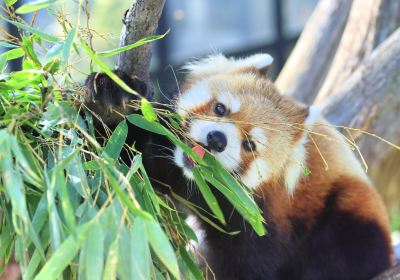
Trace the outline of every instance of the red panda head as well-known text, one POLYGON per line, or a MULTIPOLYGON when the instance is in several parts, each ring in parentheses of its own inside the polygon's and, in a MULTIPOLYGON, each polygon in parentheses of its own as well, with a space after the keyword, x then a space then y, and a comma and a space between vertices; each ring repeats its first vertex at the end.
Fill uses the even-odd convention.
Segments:
MULTIPOLYGON (((189 72, 187 82, 182 88, 182 92, 176 101, 176 110, 184 119, 183 126, 193 142, 203 146, 215 156, 227 170, 236 175, 249 187, 255 189, 261 184, 273 178, 280 178, 283 172, 290 172, 290 179, 286 183, 289 191, 293 191, 299 177, 304 168, 305 148, 304 150, 305 129, 304 124, 309 122, 307 118, 309 114, 308 108, 280 94, 270 80, 266 78, 266 72, 273 60, 268 54, 258 54, 249 57, 237 60, 227 58, 221 55, 212 56, 186 66, 189 72)), ((192 178, 191 165, 183 151, 177 146, 174 157, 175 163, 182 168, 184 173, 187 177, 192 178)))

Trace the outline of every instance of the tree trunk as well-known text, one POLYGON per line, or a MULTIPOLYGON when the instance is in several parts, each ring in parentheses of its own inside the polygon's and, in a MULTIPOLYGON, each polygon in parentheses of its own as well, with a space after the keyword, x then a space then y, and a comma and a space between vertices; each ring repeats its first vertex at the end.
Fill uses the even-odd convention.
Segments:
MULTIPOLYGON (((350 6, 349 1, 321 0, 278 79, 277 84, 281 91, 309 104, 318 96, 315 103, 323 108, 326 117, 335 124, 358 128, 379 136, 395 144, 400 144, 400 86, 399 81, 400 53, 399 30, 392 32, 400 27, 400 0, 354 0, 346 24, 346 18, 335 13, 335 9, 347 15, 350 6), (323 4, 331 9, 322 9, 323 4), (340 42, 338 48, 333 42, 340 42), (319 48, 328 48, 325 51, 319 48)), ((378 140, 376 137, 364 136, 352 130, 362 155, 369 167, 369 175, 383 197, 390 212, 400 210, 398 203, 400 196, 400 174, 397 169, 400 164, 400 151, 389 144, 378 140)))
MULTIPOLYGON (((120 47, 129 45, 145 37, 154 35, 166 0, 134 0, 124 17, 124 23, 121 34, 120 43, 120 47)), ((147 44, 122 53, 118 57, 117 64, 117 68, 133 76, 135 76, 149 84, 149 70, 151 59, 151 44, 147 44)))
POLYGON ((354 0, 349 18, 337 51, 336 55, 330 68, 327 76, 315 102, 317 103, 322 102, 328 96, 335 94, 336 91, 355 70, 363 60, 369 56, 375 48, 387 38, 398 26, 400 19, 400 0, 354 0))
MULTIPOLYGON (((364 130, 377 135, 394 144, 400 145, 400 124, 399 120, 400 114, 400 27, 394 33, 377 48, 356 69, 350 77, 337 89, 336 93, 328 98, 326 104, 321 104, 324 114, 329 121, 337 125, 344 125, 364 130)), ((358 131, 352 131, 353 136, 357 141, 362 155, 369 167, 369 174, 375 185, 382 194, 389 209, 399 210, 398 200, 400 196, 400 175, 398 171, 400 164, 400 147, 394 147, 386 142, 380 141, 375 137, 367 136, 359 137, 363 134, 358 131)))
POLYGON ((315 9, 311 17, 308 21, 296 45, 284 67, 276 81, 276 85, 281 92, 292 96, 298 100, 308 104, 312 102, 323 82, 331 61, 334 56, 343 31, 352 2, 351 0, 321 0, 315 9))

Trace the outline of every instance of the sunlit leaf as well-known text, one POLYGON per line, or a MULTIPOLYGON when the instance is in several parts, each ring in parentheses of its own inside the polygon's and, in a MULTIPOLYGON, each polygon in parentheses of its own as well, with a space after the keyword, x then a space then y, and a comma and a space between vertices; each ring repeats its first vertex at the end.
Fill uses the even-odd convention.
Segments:
POLYGON ((147 99, 143 98, 142 97, 141 104, 141 110, 144 117, 144 118, 150 122, 153 122, 157 120, 157 115, 153 107, 149 101, 147 99))
POLYGON ((132 44, 122 47, 108 51, 100 52, 99 51, 98 55, 106 57, 112 56, 131 49, 136 48, 145 44, 162 39, 163 38, 169 33, 169 29, 165 34, 159 35, 150 36, 142 39, 132 44))
POLYGON ((62 272, 71 262, 76 255, 82 245, 87 238, 89 231, 93 224, 93 221, 90 221, 77 228, 77 231, 66 239, 58 249, 35 277, 34 280, 42 280, 57 279, 62 272))
POLYGON ((51 42, 57 42, 61 40, 58 38, 43 32, 29 26, 15 21, 9 20, 3 17, 0 17, 4 20, 24 30, 37 35, 42 39, 51 42))
POLYGON ((63 64, 67 64, 70 55, 72 44, 73 44, 77 34, 77 30, 76 28, 72 28, 69 32, 65 41, 63 48, 63 64))
POLYGON ((193 174, 198 187, 207 204, 220 222, 225 225, 226 223, 223 213, 219 205, 217 200, 212 192, 206 182, 201 175, 200 170, 199 172, 198 168, 194 168, 193 170, 193 174))
POLYGON ((153 250, 159 258, 164 264, 172 274, 175 278, 180 279, 180 277, 178 265, 174 251, 168 239, 159 224, 152 220, 145 220, 144 222, 146 227, 146 231, 150 245, 153 250))
POLYGON ((49 5, 57 1, 58 0, 35 0, 37 1, 32 1, 23 5, 16 10, 16 13, 23 14, 29 13, 37 10, 40 9, 48 7, 49 5))
POLYGON ((119 124, 113 132, 111 136, 108 140, 105 148, 104 151, 111 159, 116 160, 119 156, 125 143, 128 132, 128 127, 125 121, 123 121, 119 123, 119 124))

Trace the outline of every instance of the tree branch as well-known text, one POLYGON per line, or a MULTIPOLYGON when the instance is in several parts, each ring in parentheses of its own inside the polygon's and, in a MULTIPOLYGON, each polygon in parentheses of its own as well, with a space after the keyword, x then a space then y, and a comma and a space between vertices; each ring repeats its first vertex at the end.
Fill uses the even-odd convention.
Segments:
POLYGON ((345 25, 352 1, 350 0, 320 0, 311 17, 308 21, 302 34, 289 58, 279 76, 276 82, 278 89, 283 93, 293 96, 298 100, 307 103, 312 103, 312 102, 324 80, 332 59, 334 56, 345 25))
POLYGON ((328 96, 335 94, 335 91, 353 72, 366 57, 399 26, 400 20, 400 1, 396 0, 354 0, 346 27, 331 66, 316 101, 318 103, 322 101, 328 96))
MULTIPOLYGON (((400 144, 400 124, 399 120, 400 110, 400 27, 392 35, 376 48, 341 86, 335 95, 329 97, 322 106, 324 114, 329 121, 337 125, 346 125, 352 127, 357 127, 379 136, 386 140, 398 145, 400 144)), ((380 141, 374 137, 364 137, 357 139, 360 150, 369 167, 369 174, 377 188, 383 196, 388 209, 398 209, 398 205, 400 175, 397 168, 400 164, 400 152, 387 143, 380 141)), ((355 133, 354 137, 359 137, 361 133, 355 133)))
MULTIPOLYGON (((131 6, 127 11, 123 20, 124 24, 121 34, 120 43, 120 47, 129 45, 143 38, 154 34, 157 28, 159 19, 161 15, 165 2, 165 0, 134 0, 131 6)), ((151 44, 146 44, 122 53, 118 57, 117 68, 133 76, 135 76, 149 84, 149 70, 151 58, 151 44)))

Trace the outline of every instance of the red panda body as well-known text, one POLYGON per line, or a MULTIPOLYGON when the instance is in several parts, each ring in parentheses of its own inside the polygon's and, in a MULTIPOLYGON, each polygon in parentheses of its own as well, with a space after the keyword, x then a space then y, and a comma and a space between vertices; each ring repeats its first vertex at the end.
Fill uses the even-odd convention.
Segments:
MULTIPOLYGON (((240 228, 249 231, 244 237, 222 237, 218 234, 209 236, 206 241, 211 249, 207 251, 213 273, 222 277, 216 279, 359 279, 370 279, 391 266, 392 251, 387 219, 384 207, 379 196, 369 183, 355 175, 341 174, 332 164, 329 168, 330 172, 324 170, 324 164, 313 143, 308 143, 308 154, 307 166, 312 172, 300 180, 294 192, 290 197, 280 179, 262 185, 257 191, 256 197, 263 210, 266 221, 267 236, 261 238, 252 233, 249 226, 240 228)), ((325 152, 322 141, 315 137, 320 149, 325 152)), ((243 222, 236 215, 237 223, 243 222)))
MULTIPOLYGON (((228 59, 220 55, 211 57, 189 65, 187 81, 181 88, 180 94, 176 96, 175 109, 183 118, 183 128, 191 138, 187 145, 201 145, 216 157, 224 167, 250 188, 265 217, 266 236, 259 237, 218 191, 213 191, 227 220, 226 231, 241 231, 236 235, 228 235, 203 222, 201 226, 205 233, 204 242, 199 246, 207 265, 203 264, 206 277, 212 279, 370 279, 390 266, 392 255, 388 222, 383 204, 344 138, 312 109, 280 94, 264 73, 273 60, 267 55, 260 54, 239 60, 228 59)), ((145 166, 156 188, 159 182, 170 185, 173 190, 206 210, 208 206, 197 192, 190 194, 188 181, 193 177, 187 155, 164 138, 132 126, 129 128, 128 145, 135 143, 137 149, 142 151, 145 166), (165 157, 153 157, 162 153, 165 147, 174 149, 173 162, 165 157)), ((108 105, 121 105, 129 96, 102 74, 92 74, 87 80, 88 96, 108 105)), ((115 72, 133 88, 137 83, 122 73, 115 72)))

